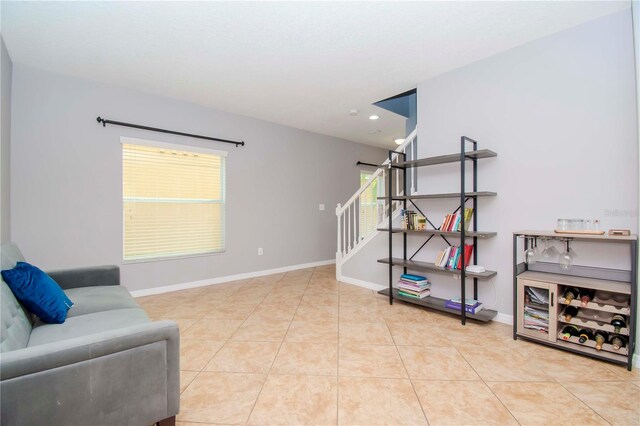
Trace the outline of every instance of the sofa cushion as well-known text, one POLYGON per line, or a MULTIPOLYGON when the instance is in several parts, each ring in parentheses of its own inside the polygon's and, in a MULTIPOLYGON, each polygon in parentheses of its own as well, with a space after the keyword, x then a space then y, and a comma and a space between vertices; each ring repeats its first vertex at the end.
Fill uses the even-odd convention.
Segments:
POLYGON ((63 323, 67 317, 67 312, 73 303, 66 295, 57 283, 43 271, 36 267, 26 262, 18 262, 14 268, 1 271, 3 280, 7 283, 18 300, 31 312, 47 323, 63 323))
POLYGON ((140 308, 125 287, 119 286, 106 286, 71 288, 65 291, 68 297, 74 302, 74 306, 68 311, 68 318, 99 312, 119 309, 140 308))
MULTIPOLYGON (((6 283, 3 280, 0 284, 0 352, 5 352, 23 348, 27 346, 32 327, 32 318, 15 297, 13 293, 6 283)), ((25 260, 16 245, 12 243, 8 243, 0 246, 0 251, 1 269, 12 269, 18 262, 25 260)))
POLYGON ((31 333, 28 344, 29 347, 85 336, 114 329, 151 322, 143 309, 138 308, 131 309, 119 309, 70 317, 62 324, 36 324, 31 333))

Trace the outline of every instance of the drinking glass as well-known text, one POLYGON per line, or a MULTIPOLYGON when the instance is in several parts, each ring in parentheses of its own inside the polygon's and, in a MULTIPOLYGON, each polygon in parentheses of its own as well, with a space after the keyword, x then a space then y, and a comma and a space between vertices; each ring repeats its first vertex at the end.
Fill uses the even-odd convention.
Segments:
POLYGON ((542 258, 548 259, 550 260, 554 259, 559 255, 558 251, 554 245, 554 241, 553 239, 545 238, 544 241, 545 248, 542 252, 542 258))
POLYGON ((562 269, 567 270, 571 268, 573 261, 573 256, 570 251, 569 240, 566 240, 566 251, 560 255, 559 259, 559 263, 562 269))
POLYGON ((536 263, 536 255, 533 240, 533 238, 528 238, 528 249, 525 251, 524 258, 525 263, 531 265, 536 263))

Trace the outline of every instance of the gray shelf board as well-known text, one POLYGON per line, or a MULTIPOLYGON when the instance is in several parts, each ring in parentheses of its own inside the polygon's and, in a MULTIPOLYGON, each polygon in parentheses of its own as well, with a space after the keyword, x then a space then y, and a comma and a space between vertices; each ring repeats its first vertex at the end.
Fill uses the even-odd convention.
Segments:
POLYGON ((549 237, 559 239, 564 239, 568 238, 574 240, 596 241, 603 242, 622 242, 627 243, 638 240, 638 236, 634 234, 627 236, 611 236, 606 234, 602 235, 578 234, 557 233, 553 231, 520 230, 512 233, 517 236, 536 237, 549 237))
MULTIPOLYGON (((392 258, 391 261, 387 258, 377 260, 378 263, 388 264, 390 263, 395 266, 401 266, 416 270, 438 272, 457 275, 461 275, 461 270, 454 270, 437 266, 433 263, 420 261, 406 260, 399 258, 392 258)), ((495 271, 490 271, 488 270, 482 273, 472 273, 466 270, 465 276, 471 278, 477 278, 481 280, 485 280, 494 277, 498 273, 495 271)))
MULTIPOLYGON (((458 310, 447 308, 445 306, 446 299, 437 298, 432 296, 429 296, 424 299, 415 299, 402 296, 398 294, 398 290, 394 288, 393 293, 394 300, 401 300, 401 301, 452 314, 461 316, 461 312, 458 310)), ((495 310, 484 309, 475 314, 466 313, 466 318, 487 322, 493 319, 498 314, 495 310)), ((389 295, 389 289, 379 290, 378 293, 387 296, 389 295)))
MULTIPOLYGON (((460 152, 455 154, 450 154, 406 161, 397 163, 397 167, 405 168, 414 167, 418 167, 442 164, 460 162, 461 158, 460 152)), ((485 158, 496 157, 497 153, 487 149, 472 151, 465 152, 465 158, 470 159, 481 159, 485 158)))
MULTIPOLYGON (((441 193, 437 194, 427 194, 407 196, 396 196, 392 197, 392 200, 406 200, 429 199, 456 198, 460 198, 461 194, 459 193, 441 193)), ((478 197, 493 196, 497 196, 497 192, 483 191, 477 192, 469 192, 465 193, 465 197, 471 198, 478 197)), ((377 197, 378 200, 386 200, 388 197, 377 197)))
MULTIPOLYGON (((448 232, 437 230, 406 230, 399 228, 392 228, 390 232, 395 233, 419 234, 426 235, 438 235, 454 237, 460 237, 461 233, 459 232, 448 232)), ((465 231, 465 236, 467 237, 490 238, 495 236, 498 234, 495 232, 467 231, 465 231)), ((389 228, 378 228, 377 231, 389 232, 389 228)))
POLYGON ((566 286, 590 288, 590 289, 601 290, 625 294, 631 294, 631 284, 628 282, 614 281, 610 280, 584 277, 535 271, 525 271, 517 275, 517 279, 526 279, 526 280, 558 284, 566 286))

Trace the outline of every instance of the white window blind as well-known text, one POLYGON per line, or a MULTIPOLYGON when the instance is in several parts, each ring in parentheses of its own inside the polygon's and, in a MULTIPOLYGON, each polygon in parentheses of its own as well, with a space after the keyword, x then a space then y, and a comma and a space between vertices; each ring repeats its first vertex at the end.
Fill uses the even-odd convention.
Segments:
POLYGON ((193 151, 165 144, 154 144, 126 143, 132 139, 123 139, 123 177, 124 261, 131 261, 167 258, 222 252, 225 248, 224 218, 225 214, 225 153, 201 150, 193 151))

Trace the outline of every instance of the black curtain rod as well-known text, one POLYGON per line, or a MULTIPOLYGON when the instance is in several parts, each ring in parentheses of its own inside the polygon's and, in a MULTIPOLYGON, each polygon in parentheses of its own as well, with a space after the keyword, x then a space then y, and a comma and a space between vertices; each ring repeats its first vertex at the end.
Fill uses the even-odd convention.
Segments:
POLYGON ((362 165, 374 167, 379 168, 380 166, 376 164, 369 163, 358 161, 356 164, 356 166, 358 166, 362 165))
POLYGON ((235 141, 205 136, 186 133, 151 127, 116 121, 106 119, 102 119, 99 115, 97 118, 97 122, 103 124, 103 127, 106 127, 106 124, 110 124, 146 130, 189 137, 202 139, 209 140, 226 143, 235 144, 236 147, 245 145, 245 141, 235 141))

